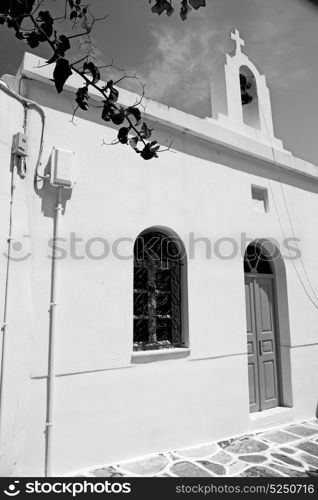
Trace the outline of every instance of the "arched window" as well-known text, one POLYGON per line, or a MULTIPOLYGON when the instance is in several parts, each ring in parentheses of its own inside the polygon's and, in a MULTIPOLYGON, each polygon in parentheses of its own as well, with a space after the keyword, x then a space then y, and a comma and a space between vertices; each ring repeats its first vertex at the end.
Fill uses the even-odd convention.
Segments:
POLYGON ((262 248, 261 245, 257 245, 256 243, 252 243, 247 247, 244 258, 244 273, 267 274, 273 274, 272 266, 271 262, 269 258, 266 254, 262 252, 262 248))
POLYGON ((182 293, 181 286, 183 259, 185 258, 183 246, 178 238, 172 237, 159 230, 152 230, 141 233, 136 240, 134 248, 134 324, 133 345, 134 351, 179 347, 184 346, 182 334, 182 306, 181 299, 182 293))
POLYGON ((251 70, 246 66, 240 66, 240 77, 241 99, 243 110, 243 119, 244 123, 254 128, 260 129, 260 118, 258 97, 257 88, 255 77, 251 70))

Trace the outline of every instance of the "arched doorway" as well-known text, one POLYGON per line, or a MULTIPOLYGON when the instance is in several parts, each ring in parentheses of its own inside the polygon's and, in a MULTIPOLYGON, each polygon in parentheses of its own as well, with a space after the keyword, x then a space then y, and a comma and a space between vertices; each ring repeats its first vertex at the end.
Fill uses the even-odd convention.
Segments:
POLYGON ((256 412, 279 406, 280 402, 279 357, 279 352, 277 310, 277 303, 275 287, 275 276, 273 263, 268 255, 263 250, 261 244, 253 243, 247 247, 244 258, 245 288, 246 304, 247 336, 248 368, 250 412, 256 412))

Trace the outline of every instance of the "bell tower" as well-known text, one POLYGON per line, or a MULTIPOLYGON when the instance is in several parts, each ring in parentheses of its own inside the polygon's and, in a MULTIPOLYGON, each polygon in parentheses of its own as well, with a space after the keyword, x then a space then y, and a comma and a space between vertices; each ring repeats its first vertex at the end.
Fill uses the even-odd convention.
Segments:
POLYGON ((284 150, 283 144, 279 139, 275 138, 274 131, 270 95, 265 76, 261 74, 256 67, 242 51, 245 43, 238 30, 231 31, 231 39, 235 44, 235 50, 230 54, 226 54, 225 59, 221 66, 215 69, 211 79, 212 118, 217 121, 219 125, 245 136, 249 137, 280 150, 284 150))

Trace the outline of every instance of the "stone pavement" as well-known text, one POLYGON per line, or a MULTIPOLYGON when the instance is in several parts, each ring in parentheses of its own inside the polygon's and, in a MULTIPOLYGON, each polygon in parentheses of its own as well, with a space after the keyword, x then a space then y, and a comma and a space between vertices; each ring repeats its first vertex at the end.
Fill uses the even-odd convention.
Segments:
POLYGON ((250 434, 227 440, 186 449, 167 452, 127 462, 123 462, 82 473, 77 475, 93 477, 211 477, 218 476, 229 477, 243 476, 248 477, 306 477, 306 471, 318 469, 318 419, 287 425, 274 429, 250 434))

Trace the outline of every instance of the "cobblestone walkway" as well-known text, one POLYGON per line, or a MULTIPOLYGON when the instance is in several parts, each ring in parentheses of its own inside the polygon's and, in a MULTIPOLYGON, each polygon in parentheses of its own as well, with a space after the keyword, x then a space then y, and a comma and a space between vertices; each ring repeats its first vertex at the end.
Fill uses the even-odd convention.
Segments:
POLYGON ((306 471, 318 469, 318 419, 281 427, 274 430, 261 432, 242 436, 225 441, 203 445, 191 448, 162 453, 144 458, 103 467, 79 475, 98 477, 207 477, 223 476, 232 477, 242 476, 251 477, 306 477, 306 471))

